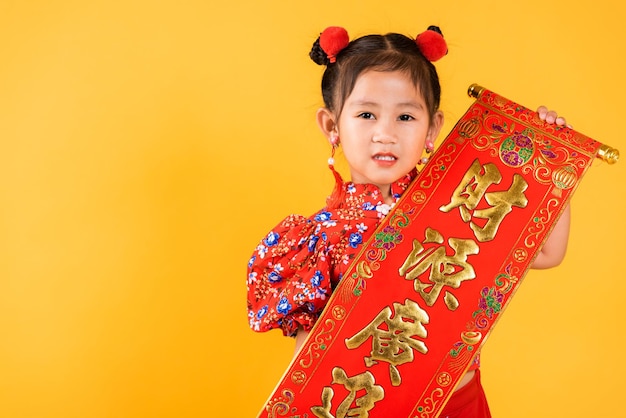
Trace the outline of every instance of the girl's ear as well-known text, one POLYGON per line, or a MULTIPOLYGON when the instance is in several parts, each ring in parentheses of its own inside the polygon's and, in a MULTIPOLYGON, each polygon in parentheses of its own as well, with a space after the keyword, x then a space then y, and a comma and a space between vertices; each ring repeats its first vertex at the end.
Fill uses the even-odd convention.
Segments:
POLYGON ((331 134, 338 135, 338 131, 337 126, 334 115, 329 109, 325 108, 320 108, 317 112, 316 117, 318 125, 326 138, 330 140, 331 134))
POLYGON ((444 120, 444 116, 442 111, 438 110, 435 114, 432 121, 427 134, 427 140, 434 142, 438 136, 443 126, 444 120))

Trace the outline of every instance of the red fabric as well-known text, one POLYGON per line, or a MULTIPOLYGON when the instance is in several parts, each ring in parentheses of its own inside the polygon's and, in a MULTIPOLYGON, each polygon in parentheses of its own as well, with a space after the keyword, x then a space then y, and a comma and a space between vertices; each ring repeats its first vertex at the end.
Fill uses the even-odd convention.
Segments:
POLYGON ((486 397, 480 379, 480 370, 476 370, 473 379, 460 389, 455 391, 438 417, 442 418, 490 418, 491 416, 486 397))
MULTIPOLYGON (((256 331, 266 331, 276 328, 282 328, 284 335, 294 336, 299 326, 308 331, 312 328, 325 306, 331 294, 350 264, 379 224, 390 207, 384 204, 380 190, 373 184, 343 183, 343 202, 336 207, 323 209, 309 218, 299 215, 290 215, 282 221, 259 243, 248 264, 248 315, 250 327, 256 331)), ((392 185, 392 195, 397 199, 402 195, 418 172, 414 170, 392 185)))
POLYGON ((478 370, 480 366, 480 353, 478 353, 474 358, 468 370, 469 371, 478 370))

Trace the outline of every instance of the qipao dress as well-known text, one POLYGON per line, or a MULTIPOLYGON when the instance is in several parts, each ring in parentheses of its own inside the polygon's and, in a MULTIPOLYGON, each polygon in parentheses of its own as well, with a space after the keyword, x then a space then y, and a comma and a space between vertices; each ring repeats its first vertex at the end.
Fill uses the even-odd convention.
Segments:
MULTIPOLYGON (((247 289, 248 293, 247 302, 249 324, 253 330, 262 332, 279 327, 286 336, 295 336, 299 327, 307 331, 311 329, 320 315, 333 291, 352 261, 393 205, 385 204, 380 189, 376 185, 345 182, 341 184, 343 197, 335 207, 326 207, 309 217, 298 215, 287 216, 263 238, 254 251, 248 264, 247 289)), ((418 171, 414 170, 391 185, 391 192, 395 203, 406 190, 418 171)))

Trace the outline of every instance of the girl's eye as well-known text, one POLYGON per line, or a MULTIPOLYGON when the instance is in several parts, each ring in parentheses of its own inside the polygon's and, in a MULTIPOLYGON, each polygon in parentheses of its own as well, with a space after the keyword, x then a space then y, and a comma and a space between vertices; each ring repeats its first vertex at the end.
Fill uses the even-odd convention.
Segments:
POLYGON ((368 112, 362 112, 364 113, 360 113, 359 116, 360 118, 369 119, 374 119, 374 115, 368 112))
POLYGON ((401 115, 399 118, 399 120, 404 121, 410 121, 414 119, 412 116, 408 115, 401 115))

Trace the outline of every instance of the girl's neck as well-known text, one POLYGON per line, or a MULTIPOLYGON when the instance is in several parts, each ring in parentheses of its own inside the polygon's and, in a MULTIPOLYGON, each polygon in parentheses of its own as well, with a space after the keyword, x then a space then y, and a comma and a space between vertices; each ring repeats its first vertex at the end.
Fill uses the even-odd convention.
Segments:
POLYGON ((395 200, 391 192, 391 186, 388 186, 385 188, 386 190, 381 189, 381 194, 383 198, 384 203, 391 205, 391 204, 395 203, 395 200))

